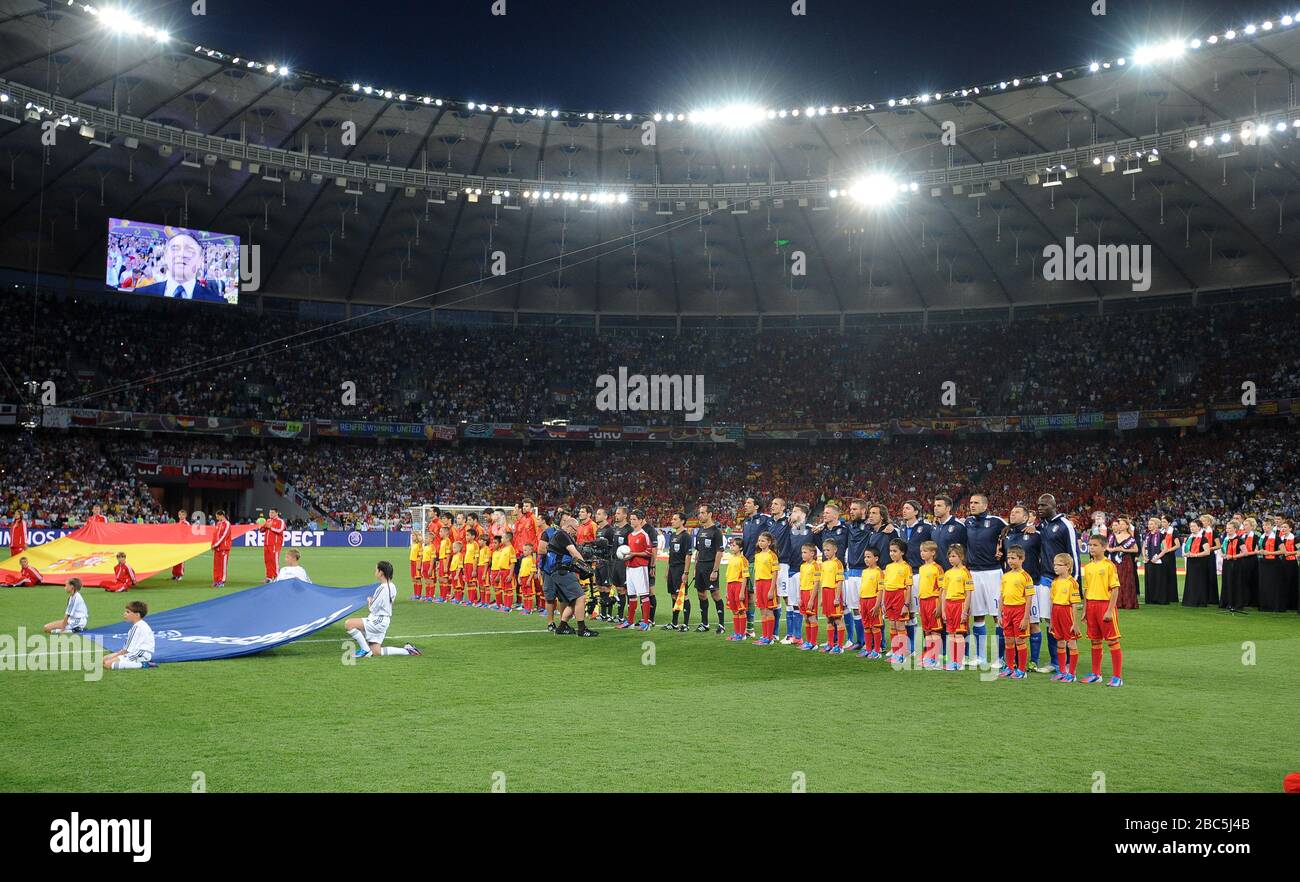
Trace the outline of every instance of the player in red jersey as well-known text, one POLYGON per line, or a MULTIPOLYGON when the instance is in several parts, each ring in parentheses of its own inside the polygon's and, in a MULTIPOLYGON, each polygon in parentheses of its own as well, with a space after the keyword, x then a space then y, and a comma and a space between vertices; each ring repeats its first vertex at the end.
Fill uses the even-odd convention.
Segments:
POLYGON ((654 554, 649 536, 644 529, 645 523, 644 513, 638 509, 631 512, 630 521, 632 531, 628 534, 627 545, 629 553, 626 559, 628 602, 627 619, 618 625, 619 629, 634 628, 644 631, 649 630, 650 600, 649 564, 654 554), (638 607, 641 613, 641 623, 634 624, 638 607))
MULTIPOLYGON (((172 568, 171 577, 172 581, 179 581, 184 575, 184 561, 178 563, 172 568)), ((189 523, 186 510, 182 509, 177 513, 177 524, 189 525, 189 523)))
POLYGON ((102 507, 97 504, 92 507, 92 514, 87 520, 87 524, 97 523, 102 524, 106 524, 109 522, 102 512, 102 507))
POLYGON ((7 573, 0 574, 0 585, 8 587, 25 587, 39 585, 42 581, 42 576, 37 570, 29 565, 28 558, 22 556, 19 560, 20 571, 16 573, 7 573))
POLYGON ((213 553, 213 588, 219 588, 224 587, 227 573, 228 561, 232 543, 232 534, 230 522, 226 520, 225 510, 219 510, 215 513, 216 523, 216 532, 213 538, 211 546, 213 553))
POLYGON ((116 593, 124 592, 137 585, 138 581, 135 573, 126 560, 127 556, 125 552, 118 552, 116 556, 117 563, 115 567, 113 580, 101 584, 105 591, 116 593))
POLYGON ((285 522, 279 515, 277 509, 271 508, 264 524, 259 527, 259 531, 263 533, 264 562, 267 582, 275 581, 279 571, 279 556, 283 547, 285 528, 285 522))
POLYGON ((26 523, 22 511, 16 511, 10 523, 10 545, 11 557, 16 557, 26 550, 28 540, 26 523))

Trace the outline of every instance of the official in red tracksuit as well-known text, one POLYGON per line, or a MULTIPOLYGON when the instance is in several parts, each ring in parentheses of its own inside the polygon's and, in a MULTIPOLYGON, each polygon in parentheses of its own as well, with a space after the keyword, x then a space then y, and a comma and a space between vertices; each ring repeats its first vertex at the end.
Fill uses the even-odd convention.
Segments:
POLYGON ((213 550, 213 588, 223 587, 226 579, 229 554, 232 546, 231 524, 226 519, 224 510, 220 510, 215 513, 216 523, 216 532, 213 538, 211 546, 213 550))
MULTIPOLYGON (((184 575, 184 563, 183 561, 173 566, 171 576, 173 581, 179 581, 184 575)), ((177 524, 189 525, 186 510, 179 510, 177 517, 177 524)))
POLYGON ((11 533, 10 542, 11 557, 16 557, 26 550, 28 541, 26 524, 22 512, 17 512, 11 521, 10 528, 11 533))
POLYGON ((108 592, 119 593, 124 592, 137 585, 136 575, 126 560, 126 552, 118 552, 116 556, 117 562, 115 567, 113 580, 103 583, 102 587, 108 592))
POLYGON ((270 509, 265 523, 258 528, 263 534, 264 559, 266 574, 266 581, 273 581, 277 578, 279 571, 279 556, 283 546, 285 526, 285 522, 280 518, 276 509, 270 509))
POLYGON ((42 581, 42 576, 37 570, 29 565, 27 557, 19 559, 20 569, 19 573, 6 573, 0 574, 0 585, 15 587, 23 587, 39 585, 42 581))

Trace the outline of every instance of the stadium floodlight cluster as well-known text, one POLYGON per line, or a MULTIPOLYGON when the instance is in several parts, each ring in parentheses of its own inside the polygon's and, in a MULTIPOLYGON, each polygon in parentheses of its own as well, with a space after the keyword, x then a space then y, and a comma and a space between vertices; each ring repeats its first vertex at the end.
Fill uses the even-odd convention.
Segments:
MULTIPOLYGON (((740 103, 683 112, 634 113, 630 112, 578 111, 437 97, 426 94, 351 82, 351 91, 406 103, 462 108, 467 112, 500 113, 503 108, 507 116, 596 121, 673 123, 682 122, 746 130, 764 120, 794 119, 877 111, 877 102, 827 106, 821 104, 779 109, 740 103)), ((1111 60, 1093 61, 1085 65, 950 90, 927 92, 878 102, 883 107, 893 108, 968 98, 988 92, 1000 92, 1072 79, 1128 66, 1130 58, 1122 56, 1111 60)), ((1200 38, 1174 38, 1137 47, 1131 58, 1133 65, 1142 66, 1175 61, 1190 51, 1232 43, 1240 38, 1254 38, 1280 27, 1288 28, 1300 23, 1300 11, 1281 16, 1276 24, 1271 18, 1258 25, 1249 22, 1239 30, 1232 28, 1200 38)), ((166 44, 171 38, 167 32, 152 27, 119 8, 100 9, 91 4, 66 0, 67 6, 83 9, 117 34, 145 36, 166 44)), ((213 60, 285 77, 293 73, 286 64, 261 62, 195 44, 192 51, 213 60)), ((303 74, 305 78, 343 89, 349 85, 322 76, 303 74)))

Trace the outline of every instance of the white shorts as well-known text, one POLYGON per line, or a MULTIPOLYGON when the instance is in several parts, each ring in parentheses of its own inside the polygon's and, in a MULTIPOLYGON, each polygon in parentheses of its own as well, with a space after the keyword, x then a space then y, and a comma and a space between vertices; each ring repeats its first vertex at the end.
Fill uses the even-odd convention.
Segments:
POLYGON ((912 586, 910 594, 910 603, 911 617, 910 621, 912 625, 919 625, 919 574, 912 576, 912 586))
POLYGON ((368 616, 362 619, 365 639, 370 644, 383 644, 391 619, 387 617, 376 617, 368 616))
POLYGON ((970 616, 975 617, 990 615, 998 615, 1002 575, 1002 570, 983 570, 972 572, 972 577, 974 589, 971 595, 970 606, 970 616))
POLYGON ((798 568, 790 568, 786 564, 787 570, 787 574, 784 583, 783 595, 787 601, 787 605, 793 607, 797 608, 800 602, 800 572, 798 568))
POLYGON ((114 660, 111 667, 115 670, 120 670, 143 669, 147 663, 151 660, 151 655, 147 653, 132 653, 134 654, 119 657, 114 660))
POLYGON ((789 566, 786 564, 779 564, 776 579, 777 597, 784 599, 788 598, 788 582, 790 574, 789 566))
POLYGON ((1050 586, 1034 585, 1035 592, 1029 606, 1029 619, 1031 623, 1045 622, 1050 624, 1051 616, 1051 591, 1050 586))
POLYGON ((648 572, 648 567, 629 567, 626 572, 626 586, 628 596, 641 597, 650 595, 648 572))
POLYGON ((846 576, 841 586, 841 595, 845 613, 855 612, 859 610, 861 584, 861 576, 846 576))

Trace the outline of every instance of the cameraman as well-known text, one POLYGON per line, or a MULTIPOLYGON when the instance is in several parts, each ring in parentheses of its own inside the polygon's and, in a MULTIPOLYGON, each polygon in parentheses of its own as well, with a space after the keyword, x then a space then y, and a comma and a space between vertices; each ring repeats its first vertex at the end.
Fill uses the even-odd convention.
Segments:
POLYGON ((583 591, 574 569, 574 563, 586 563, 576 544, 571 531, 576 530, 577 522, 572 515, 561 510, 550 525, 543 530, 539 542, 539 555, 545 597, 549 611, 562 603, 564 607, 555 634, 576 634, 582 637, 596 637, 598 632, 588 629, 585 622, 586 611, 583 591), (571 616, 577 621, 577 631, 568 624, 571 616))

